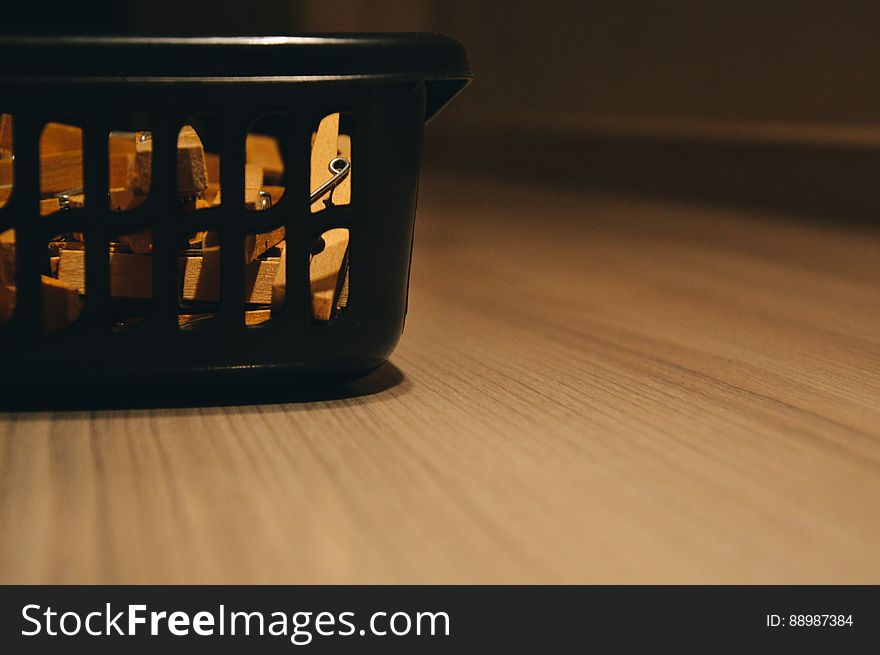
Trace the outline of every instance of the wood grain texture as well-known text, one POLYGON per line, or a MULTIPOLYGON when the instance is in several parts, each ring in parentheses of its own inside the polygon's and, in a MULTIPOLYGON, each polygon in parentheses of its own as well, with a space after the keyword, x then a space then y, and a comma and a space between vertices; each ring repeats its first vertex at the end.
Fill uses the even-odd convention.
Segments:
POLYGON ((0 428, 0 579, 4 582, 606 582, 743 583, 880 582, 880 235, 778 216, 453 176, 423 181, 407 328, 392 362, 348 398, 248 406, 6 413, 0 428))

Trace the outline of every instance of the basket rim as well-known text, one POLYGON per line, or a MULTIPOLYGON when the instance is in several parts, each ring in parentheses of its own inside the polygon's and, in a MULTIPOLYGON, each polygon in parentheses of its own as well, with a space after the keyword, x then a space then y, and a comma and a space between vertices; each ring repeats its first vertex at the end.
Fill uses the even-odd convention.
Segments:
POLYGON ((310 34, 283 36, 197 37, 130 36, 0 36, 0 60, 14 63, 0 70, 0 82, 33 79, 70 82, 95 80, 118 81, 218 81, 239 82, 272 80, 287 83, 425 81, 428 94, 426 118, 430 118, 466 85, 473 76, 465 49, 457 39, 447 35, 423 32, 407 33, 364 33, 310 34))

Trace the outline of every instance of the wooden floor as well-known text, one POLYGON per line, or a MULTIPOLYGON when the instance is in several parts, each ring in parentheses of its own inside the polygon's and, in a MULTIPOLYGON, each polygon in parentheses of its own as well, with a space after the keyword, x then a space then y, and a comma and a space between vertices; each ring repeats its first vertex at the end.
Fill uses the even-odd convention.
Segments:
POLYGON ((433 176, 423 181, 407 330, 391 364, 338 400, 228 407, 3 413, 0 422, 0 582, 279 583, 283 582, 880 583, 880 233, 790 220, 772 215, 459 176, 433 176))

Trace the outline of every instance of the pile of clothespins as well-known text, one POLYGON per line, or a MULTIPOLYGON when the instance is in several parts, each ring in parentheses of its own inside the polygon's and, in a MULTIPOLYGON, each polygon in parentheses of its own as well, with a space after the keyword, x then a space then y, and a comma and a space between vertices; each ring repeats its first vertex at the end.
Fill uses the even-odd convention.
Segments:
MULTIPOLYGON (((133 325, 149 314, 153 295, 153 232, 149 227, 112 238, 108 251, 113 318, 117 328, 133 325)), ((79 231, 55 235, 47 244, 42 280, 44 328, 49 331, 71 324, 81 312, 86 294, 87 245, 79 231)), ((71 125, 49 122, 40 136, 40 214, 44 216, 88 205, 83 192, 82 129, 71 125)), ((245 237, 244 315, 246 324, 263 323, 285 305, 286 249, 285 229, 280 227, 269 232, 251 234, 245 237)), ((220 298, 220 241, 218 233, 208 230, 191 235, 179 245, 179 322, 182 327, 195 326, 215 314, 220 298)), ((339 133, 339 114, 331 114, 322 120, 312 137, 310 200, 313 214, 333 204, 349 204, 351 196, 351 136, 339 133)), ((152 135, 147 131, 119 131, 109 133, 109 204, 112 211, 125 212, 135 209, 148 199, 153 176, 152 135)), ((327 321, 346 306, 348 298, 348 229, 339 228, 322 233, 302 256, 310 258, 311 314, 316 321, 327 321)), ((180 131, 177 142, 177 212, 187 213, 217 206, 221 203, 220 156, 206 150, 197 131, 187 124, 180 131)), ((266 211, 279 203, 284 193, 285 165, 278 139, 267 134, 249 133, 246 142, 247 161, 244 173, 244 207, 251 211, 266 211)), ((15 230, 5 230, 0 235, 0 321, 10 318, 15 304, 15 230)), ((0 207, 14 190, 12 121, 8 114, 0 117, 0 207)))

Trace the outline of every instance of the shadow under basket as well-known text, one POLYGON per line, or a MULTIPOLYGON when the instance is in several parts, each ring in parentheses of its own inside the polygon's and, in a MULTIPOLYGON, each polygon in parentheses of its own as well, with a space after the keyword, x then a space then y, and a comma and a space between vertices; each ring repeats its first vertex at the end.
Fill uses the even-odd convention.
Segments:
POLYGON ((14 231, 14 263, 5 283, 16 295, 0 331, 4 345, 0 377, 6 384, 37 384, 48 394, 61 394, 65 384, 199 380, 208 374, 216 381, 282 376, 299 381, 352 379, 375 369, 387 359, 400 337, 404 323, 424 124, 467 84, 471 76, 464 47, 451 37, 427 34, 217 38, 3 37, 0 41, 0 59, 8 63, 0 74, 0 113, 11 116, 10 188, 0 212, 0 232, 14 231), (177 137, 193 117, 208 113, 217 118, 213 135, 223 200, 205 211, 180 212, 177 137), (47 124, 72 118, 82 131, 82 203, 62 205, 63 211, 42 215, 40 135, 47 124), (112 154, 107 135, 132 111, 148 119, 152 171, 149 192, 131 211, 115 212, 111 201, 112 154), (246 205, 246 135, 256 119, 267 114, 285 116, 289 127, 279 148, 286 158, 283 196, 264 211, 250 211, 246 205), (310 175, 312 145, 320 119, 335 113, 344 116, 351 138, 349 202, 314 211, 310 175), (247 320, 247 238, 282 228, 287 243, 284 308, 256 326, 247 320), (151 234, 150 303, 135 325, 123 330, 115 323, 110 264, 119 235, 151 234), (208 231, 219 246, 216 301, 210 319, 186 328, 180 322, 180 244, 198 231, 208 231), (57 330, 45 330, 46 245, 58 234, 76 234, 81 241, 82 308, 75 320, 57 330), (346 229, 351 243, 346 253, 345 310, 327 321, 314 321, 310 283, 310 253, 322 235, 341 228, 346 229))

